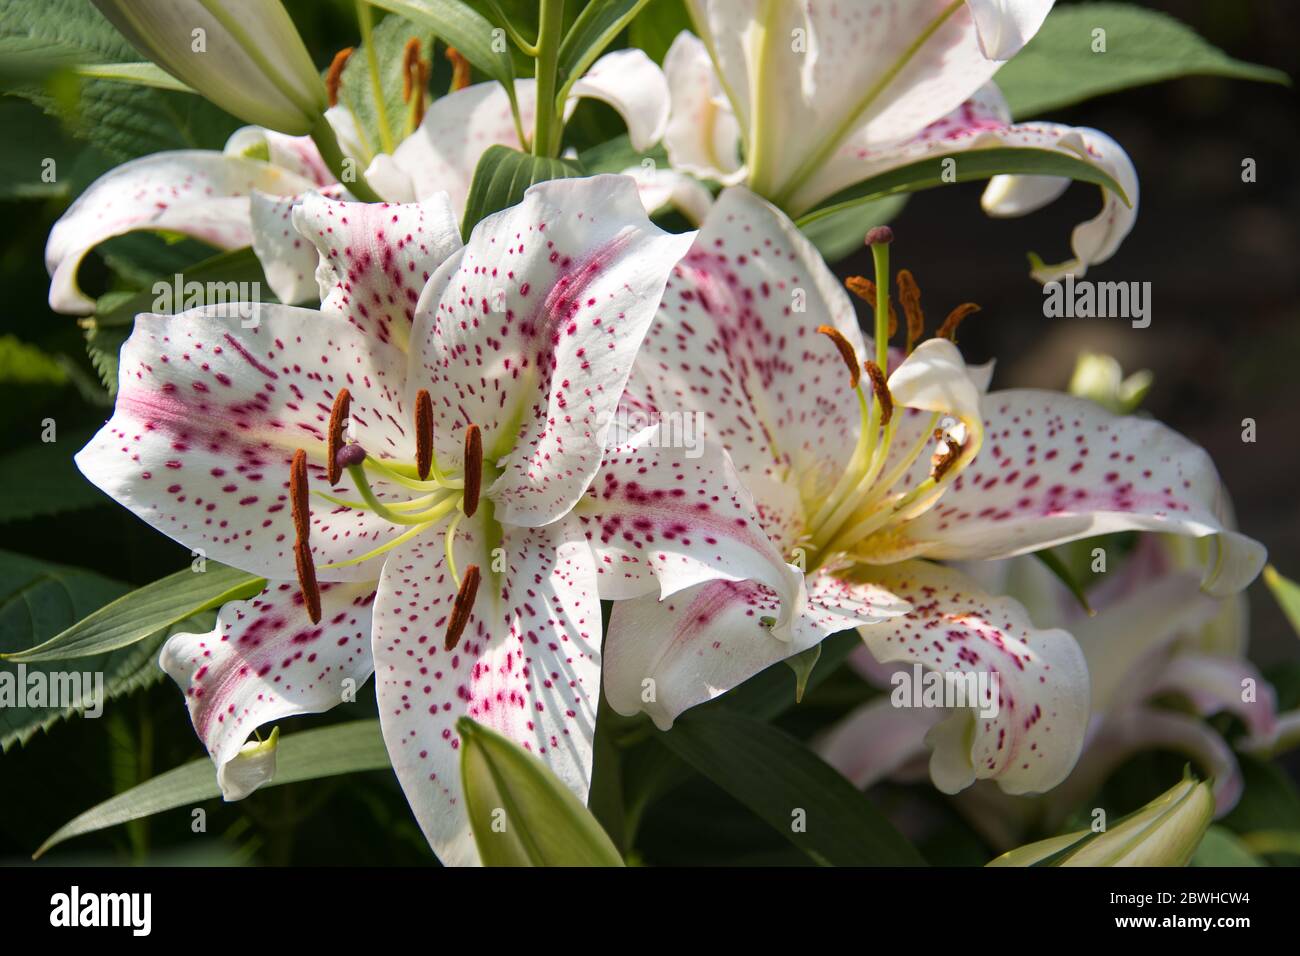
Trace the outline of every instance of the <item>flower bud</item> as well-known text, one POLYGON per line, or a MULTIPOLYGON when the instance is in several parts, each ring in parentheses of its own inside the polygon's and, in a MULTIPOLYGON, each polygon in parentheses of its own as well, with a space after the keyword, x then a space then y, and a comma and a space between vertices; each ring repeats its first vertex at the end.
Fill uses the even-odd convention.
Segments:
POLYGON ((1188 863, 1213 819, 1215 804, 1211 786, 1188 775, 1181 782, 1140 809, 1113 823, 1103 832, 1081 831, 1030 844, 1008 852, 991 862, 989 866, 1164 866, 1181 867, 1188 863))
POLYGON ((304 135, 311 131, 326 107, 326 89, 293 23, 280 0, 92 0, 98 9, 140 53, 223 109, 244 121, 291 135, 304 135))

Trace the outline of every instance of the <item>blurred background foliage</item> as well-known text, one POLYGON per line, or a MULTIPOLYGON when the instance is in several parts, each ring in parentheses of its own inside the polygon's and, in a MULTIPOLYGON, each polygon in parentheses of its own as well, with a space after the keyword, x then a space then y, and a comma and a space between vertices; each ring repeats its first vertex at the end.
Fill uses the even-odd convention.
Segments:
MULTIPOLYGON (((1104 129, 1129 151, 1142 181, 1141 215, 1119 254, 1089 277, 1152 282, 1153 322, 1140 331, 1117 319, 1043 319, 1041 288, 1028 277, 1027 250, 1059 262, 1074 224, 1096 213, 1096 191, 1080 184, 1047 210, 1021 220, 989 220, 979 210, 979 182, 916 194, 895 223, 895 265, 912 269, 933 312, 972 300, 984 309, 962 329, 962 348, 971 362, 998 359, 995 385, 1063 388, 1080 350, 1108 351, 1128 370, 1148 368, 1156 380, 1143 408, 1208 448, 1233 494, 1240 527, 1267 544, 1274 564, 1295 577, 1300 570, 1299 443, 1288 429, 1300 404, 1300 270, 1300 185, 1294 92, 1281 86, 1194 76, 1046 112, 1052 120, 1104 129), (1259 424, 1256 444, 1240 441, 1243 417, 1259 424), (1241 163, 1256 159, 1257 182, 1242 183, 1241 163)), ((99 372, 120 341, 101 341, 97 364, 75 319, 49 311, 43 249, 50 227, 73 198, 100 173, 132 157, 169 148, 220 148, 239 123, 195 96, 32 73, 31 62, 9 57, 0 35, 0 90, 41 87, 44 105, 71 110, 63 123, 18 95, 0 95, 0 433, 0 641, 9 649, 45 639, 108 599, 187 566, 191 555, 98 493, 78 476, 70 458, 110 412, 99 372), (57 181, 41 182, 41 163, 56 161, 57 181), (48 419, 56 423, 57 442, 40 442, 48 419)), ((390 771, 375 771, 265 790, 236 805, 208 801, 206 834, 192 833, 190 812, 180 809, 79 839, 50 854, 60 863, 430 864, 433 860, 390 771)), ((51 721, 24 743, 0 721, 0 862, 25 860, 44 838, 81 811, 164 770, 202 756, 178 692, 153 664, 154 643, 110 667, 135 692, 112 699, 99 720, 51 721)), ((641 815, 635 857, 651 863, 809 862, 766 824, 704 778, 686 771, 668 799, 652 800, 641 815)), ((1146 5, 1173 14, 1232 57, 1297 74, 1300 6, 1287 0, 1154 0, 1146 5)), ((138 235, 112 240, 86 259, 80 282, 93 296, 166 276, 211 254, 201 243, 138 235)), ((931 862, 983 864, 991 852, 932 787, 885 785, 873 795, 911 830, 928 834, 919 846, 931 862)), ((1242 830, 1300 830, 1300 797, 1285 771, 1246 759, 1247 797, 1225 824, 1242 830)), ((1252 595, 1252 657, 1278 682, 1283 709, 1300 704, 1295 634, 1261 587, 1252 595)), ((286 0, 319 67, 357 38, 352 0, 286 0)), ((805 737, 865 699, 865 684, 841 668, 778 721, 787 731, 805 737)), ((1183 758, 1154 753, 1131 762, 1108 784, 1104 805, 1127 813, 1180 777, 1183 758)), ((658 60, 685 19, 678 0, 651 0, 653 15, 635 21, 628 38, 658 60)), ((609 107, 584 101, 566 135, 581 150, 622 132, 609 107)), ((67 43, 60 16, 88 6, 86 0, 47 0, 51 51, 67 43)), ((374 696, 363 690, 355 703, 311 722, 315 725, 374 716, 374 696)), ((624 771, 677 759, 651 742, 624 771)), ((839 275, 870 273, 869 256, 855 254, 835 266, 839 275)), ((507 12, 525 19, 536 6, 527 0, 501 0, 507 12)), ((439 56, 431 88, 445 90, 450 70, 439 56)), ((1300 862, 1300 855, 1274 853, 1273 863, 1300 862)))

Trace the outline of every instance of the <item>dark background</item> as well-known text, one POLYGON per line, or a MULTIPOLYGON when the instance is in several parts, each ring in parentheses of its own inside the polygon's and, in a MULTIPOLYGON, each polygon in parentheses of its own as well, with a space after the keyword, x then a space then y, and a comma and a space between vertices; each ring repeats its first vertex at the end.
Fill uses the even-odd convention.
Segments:
MULTIPOLYGON (((995 386, 1065 387, 1080 349, 1110 352, 1130 371, 1149 367, 1157 381, 1143 408, 1210 450, 1233 496, 1241 529, 1265 543, 1281 572, 1300 579, 1300 509, 1296 505, 1300 433, 1291 429, 1300 400, 1300 281, 1297 277, 1300 221, 1296 92, 1286 87, 1209 78, 1190 78, 1105 97, 1051 114, 1051 120, 1104 129, 1127 149, 1137 168, 1142 190, 1138 224, 1112 260, 1089 271, 1089 279, 1152 282, 1154 315, 1149 329, 1133 329, 1125 319, 1044 319, 1040 286, 1028 277, 1027 250, 1057 262, 1069 255, 1069 230, 1097 212, 1097 189, 1079 184, 1049 208, 1019 220, 991 220, 979 208, 980 183, 917 194, 895 223, 894 265, 914 271, 933 320, 964 300, 984 307, 963 326, 961 343, 970 362, 998 359, 995 386), (1258 441, 1242 444, 1241 419, 1257 421, 1258 441), (1257 160, 1257 182, 1241 182, 1241 160, 1257 160)), ((76 841, 52 854, 60 862, 428 863, 431 858, 391 774, 378 772, 268 790, 234 807, 209 802, 208 838, 195 840, 182 810, 76 841)), ((109 706, 104 720, 64 722, 0 758, 0 862, 24 860, 42 838, 81 811, 136 782, 203 754, 186 720, 181 696, 168 680, 109 706)), ((188 552, 149 529, 121 507, 104 504, 36 520, 0 524, 0 548, 97 571, 130 584, 144 584, 187 564, 188 552)), ((43 244, 62 202, 0 202, 0 330, 72 362, 95 381, 74 319, 49 312, 43 244)), ((1181 19, 1231 56, 1298 74, 1300 5, 1288 0, 1168 0, 1148 3, 1181 19)), ((96 427, 108 415, 72 385, 0 390, 0 451, 32 444, 46 415, 58 419, 61 436, 96 427)), ((738 844, 753 847, 745 816, 726 796, 695 783, 677 796, 694 814, 647 820, 645 835, 699 848, 735 827, 738 844)), ((288 3, 319 65, 354 38, 350 4, 301 0, 288 3)), ((1251 588, 1253 656, 1261 665, 1296 656, 1296 637, 1261 585, 1251 588)), ((93 294, 104 289, 108 276, 92 254, 83 269, 83 285, 93 294)), ((25 147, 42 129, 4 128, 0 151, 25 147)), ((841 263, 840 274, 871 273, 867 256, 841 263)), ((346 719, 366 717, 374 704, 362 693, 346 719)))

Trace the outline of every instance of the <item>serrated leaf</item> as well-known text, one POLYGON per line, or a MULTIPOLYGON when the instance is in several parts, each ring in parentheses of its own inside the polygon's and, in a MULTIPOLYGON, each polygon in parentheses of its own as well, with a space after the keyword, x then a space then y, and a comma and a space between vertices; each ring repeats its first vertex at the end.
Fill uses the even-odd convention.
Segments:
POLYGON ((1005 96, 1015 119, 1022 119, 1108 93, 1188 75, 1211 75, 1240 79, 1289 84, 1288 76, 1280 71, 1239 61, 1223 53, 1170 15, 1128 4, 1091 3, 1074 6, 1057 6, 1028 45, 996 74, 995 81, 1005 96), (1094 30, 1104 30, 1105 52, 1093 52, 1094 30))
POLYGON ((110 398, 114 398, 117 393, 120 350, 131 330, 129 326, 87 329, 86 340, 88 354, 95 369, 110 398))
POLYGON ((265 579, 208 560, 202 572, 186 569, 132 591, 73 624, 45 642, 14 652, 0 654, 0 659, 15 662, 39 662, 77 659, 129 646, 201 612, 218 608, 226 603, 253 597, 265 587, 265 579))
MULTIPOLYGON (((291 783, 389 767, 390 763, 377 720, 362 720, 284 735, 278 741, 275 776, 262 789, 291 783)), ((33 855, 37 858, 66 840, 172 809, 218 798, 220 794, 212 761, 204 757, 162 774, 98 805, 74 818, 49 837, 33 855)))
POLYGON ((0 384, 25 386, 30 385, 64 385, 67 380, 66 372, 54 357, 48 355, 36 346, 23 342, 13 335, 2 335, 0 339, 0 384))
POLYGON ((462 226, 462 235, 467 241, 475 225, 488 215, 518 203, 530 186, 543 181, 581 176, 582 172, 577 165, 567 160, 533 156, 501 145, 493 145, 486 150, 478 162, 471 185, 462 226))
POLYGON ((181 301, 177 301, 175 275, 157 281, 166 284, 167 290, 155 291, 156 282, 146 289, 133 293, 111 292, 97 299, 94 321, 96 327, 130 326, 137 314, 157 312, 160 291, 174 313, 210 303, 200 297, 190 302, 191 283, 198 283, 194 288, 205 295, 210 291, 225 296, 224 301, 232 300, 226 293, 232 282, 238 290, 251 286, 258 291, 256 301, 276 301, 266 282, 265 274, 259 259, 249 246, 213 255, 185 269, 180 278, 181 301))
MULTIPOLYGON (((89 571, 50 563, 0 550, 0 653, 22 650, 46 640, 125 592, 128 586, 89 571)), ((54 706, 47 697, 44 706, 16 706, 20 675, 26 683, 38 672, 48 684, 51 673, 86 675, 102 675, 105 699, 124 693, 162 677, 155 663, 156 651, 167 636, 165 631, 127 648, 79 660, 74 668, 62 668, 57 665, 0 663, 0 732, 0 752, 26 741, 38 731, 84 709, 82 701, 60 701, 54 706), (5 695, 15 694, 12 703, 5 695)))
POLYGON ((406 126, 411 110, 402 97, 404 81, 403 60, 404 46, 412 36, 421 42, 421 58, 428 61, 432 58, 433 40, 430 30, 400 15, 390 15, 376 25, 371 34, 378 77, 378 90, 371 76, 370 50, 363 44, 354 51, 341 75, 339 98, 357 120, 368 156, 359 157, 366 165, 378 152, 391 152, 407 133, 406 126))
POLYGON ((994 147, 964 151, 946 156, 935 156, 884 172, 847 188, 796 220, 796 224, 802 229, 837 213, 892 196, 960 182, 984 179, 1001 174, 1011 174, 1062 177, 1103 186, 1127 203, 1128 199, 1119 184, 1106 172, 1080 159, 1055 151, 1032 148, 994 147), (950 158, 956 162, 945 179, 944 160, 950 158))
POLYGON ((109 499, 82 476, 71 458, 88 440, 91 433, 83 430, 74 433, 60 435, 55 442, 35 442, 0 457, 0 488, 6 489, 0 499, 0 523, 68 512, 107 503, 109 499))
POLYGON ((620 855, 593 815, 539 759, 502 736, 466 717, 456 722, 461 741, 461 768, 466 808, 482 862, 490 866, 623 866, 620 855))
POLYGON ((34 79, 14 86, 11 91, 68 120, 72 131, 118 162, 166 149, 219 148, 240 123, 199 96, 100 79, 86 80, 81 86, 75 116, 67 115, 64 96, 39 79, 53 68, 87 64, 139 63, 139 55, 92 5, 84 0, 5 0, 4 18, 0 19, 0 59, 5 61, 11 74, 26 72, 34 79))
POLYGON ((671 751, 764 820, 817 863, 824 865, 869 866, 923 866, 925 860, 862 793, 799 741, 779 729, 747 715, 722 708, 707 710, 699 707, 678 717, 672 729, 659 737, 671 751))

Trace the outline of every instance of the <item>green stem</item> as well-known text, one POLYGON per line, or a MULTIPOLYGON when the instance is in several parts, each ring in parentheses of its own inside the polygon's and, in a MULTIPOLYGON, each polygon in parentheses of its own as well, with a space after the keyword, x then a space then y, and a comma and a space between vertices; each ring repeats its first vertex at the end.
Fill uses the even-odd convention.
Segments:
POLYGON ((497 0, 488 0, 488 5, 496 17, 498 22, 506 32, 509 37, 526 56, 535 59, 538 55, 538 45, 528 42, 516 28, 510 19, 501 8, 497 0))
POLYGON ((874 262, 876 283, 875 328, 876 363, 884 375, 889 375, 888 356, 889 318, 889 242, 875 242, 871 247, 874 262))
POLYGON ((360 171, 354 168, 345 169, 345 163, 357 161, 345 158, 335 133, 327 119, 322 115, 317 118, 310 134, 318 149, 323 160, 339 182, 345 185, 350 193, 362 202, 382 202, 381 198, 369 185, 360 171))
POLYGON ((379 69, 378 52, 373 41, 372 20, 372 12, 366 0, 356 0, 356 13, 363 46, 365 50, 370 83, 376 107, 382 152, 392 154, 395 144, 386 105, 379 69))
POLYGON ((562 36, 564 0, 541 0, 537 47, 536 68, 537 98, 532 154, 539 157, 551 157, 558 153, 562 129, 562 109, 557 116, 556 90, 558 59, 562 36))

